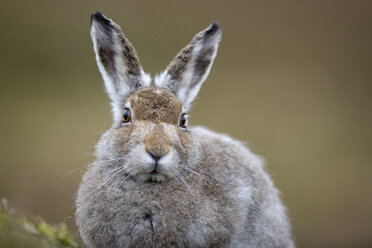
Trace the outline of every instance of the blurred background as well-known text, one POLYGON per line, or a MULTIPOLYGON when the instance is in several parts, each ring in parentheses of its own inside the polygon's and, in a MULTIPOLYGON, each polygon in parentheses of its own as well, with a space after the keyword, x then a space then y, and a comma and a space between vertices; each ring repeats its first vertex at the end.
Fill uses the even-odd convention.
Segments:
POLYGON ((91 12, 99 10, 119 24, 138 52, 143 68, 153 75, 162 71, 181 48, 187 44, 194 35, 215 20, 219 22, 224 34, 214 66, 193 107, 191 121, 192 125, 203 125, 247 142, 254 151, 267 159, 269 172, 280 190, 292 221, 294 235, 298 247, 372 247, 372 67, 372 1, 237 1, 181 1, 177 0, 153 1, 113 1, 2 0, 0 4, 0 114, 0 197, 7 197, 13 207, 26 214, 41 216, 49 222, 65 222, 73 228, 74 196, 86 165, 94 159, 92 152, 100 133, 111 125, 111 116, 108 98, 103 90, 103 82, 97 68, 89 33, 91 12))

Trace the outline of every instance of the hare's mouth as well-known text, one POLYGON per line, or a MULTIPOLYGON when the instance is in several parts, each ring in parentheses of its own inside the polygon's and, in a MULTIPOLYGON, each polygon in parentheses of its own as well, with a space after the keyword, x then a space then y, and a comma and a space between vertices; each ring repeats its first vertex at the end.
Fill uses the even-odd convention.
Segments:
POLYGON ((157 171, 158 170, 154 170, 148 173, 142 173, 137 175, 137 177, 140 181, 145 182, 163 182, 167 180, 168 178, 168 176, 157 171))

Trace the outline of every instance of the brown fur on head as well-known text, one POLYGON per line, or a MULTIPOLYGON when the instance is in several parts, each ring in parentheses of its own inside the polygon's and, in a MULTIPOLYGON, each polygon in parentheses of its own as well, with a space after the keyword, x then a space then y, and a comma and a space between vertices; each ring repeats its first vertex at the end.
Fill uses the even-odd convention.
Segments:
POLYGON ((179 119, 183 111, 183 105, 181 101, 172 93, 165 89, 145 88, 145 89, 135 92, 129 97, 128 101, 133 111, 133 116, 135 120, 146 121, 150 121, 156 123, 164 122, 176 125, 179 123, 179 119))

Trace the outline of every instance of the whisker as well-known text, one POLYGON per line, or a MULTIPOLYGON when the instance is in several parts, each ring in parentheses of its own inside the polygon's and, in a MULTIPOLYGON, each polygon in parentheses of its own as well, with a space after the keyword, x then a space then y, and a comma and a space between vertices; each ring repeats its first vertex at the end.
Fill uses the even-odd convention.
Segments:
POLYGON ((192 197, 196 197, 195 196, 191 189, 189 185, 186 181, 184 177, 179 172, 175 170, 172 171, 174 171, 177 178, 179 178, 186 187, 188 191, 192 197))
POLYGON ((70 172, 64 173, 66 174, 61 177, 64 178, 78 171, 83 169, 84 168, 88 166, 89 165, 85 165, 84 166, 68 171, 70 172))
POLYGON ((133 178, 133 175, 129 173, 128 174, 123 180, 120 184, 119 187, 120 188, 124 182, 126 182, 133 178))
MULTIPOLYGON (((115 161, 123 160, 125 158, 115 158, 117 159, 101 160, 93 162, 95 164, 103 165, 104 164, 115 161)), ((85 165, 81 167, 74 169, 66 173, 63 177, 63 178, 68 176, 80 170, 81 170, 89 165, 90 164, 86 165, 85 165)))
POLYGON ((198 176, 207 181, 208 181, 208 182, 213 184, 213 182, 211 181, 205 176, 195 171, 188 167, 181 164, 181 167, 190 172, 198 176))
POLYGON ((195 171, 190 168, 183 165, 181 165, 182 168, 198 176, 204 180, 209 183, 209 185, 215 188, 217 188, 217 183, 215 182, 213 177, 207 174, 208 175, 200 173, 199 173, 195 171))
POLYGON ((105 177, 105 176, 114 172, 118 172, 116 171, 120 170, 124 168, 122 166, 118 166, 120 167, 117 167, 113 169, 103 173, 101 176, 101 177, 105 177))
MULTIPOLYGON (((113 181, 112 182, 116 180, 116 179, 120 177, 120 173, 124 172, 124 167, 120 167, 113 170, 116 171, 111 177, 98 186, 92 191, 90 193, 86 198, 83 199, 85 199, 91 195, 102 187, 106 184, 108 184, 113 178, 113 181)), ((112 172, 111 170, 110 172, 112 172)))
POLYGON ((120 158, 111 159, 105 160, 99 160, 94 162, 99 164, 103 163, 102 164, 109 162, 117 161, 125 159, 126 158, 122 157, 120 158))

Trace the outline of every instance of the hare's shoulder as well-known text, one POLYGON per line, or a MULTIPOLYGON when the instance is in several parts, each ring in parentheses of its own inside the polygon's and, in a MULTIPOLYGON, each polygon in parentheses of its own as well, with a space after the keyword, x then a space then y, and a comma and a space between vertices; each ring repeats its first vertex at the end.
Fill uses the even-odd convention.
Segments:
POLYGON ((264 163, 263 159, 259 156, 255 154, 242 142, 232 138, 225 134, 221 134, 210 130, 204 127, 197 126, 192 128, 191 130, 193 137, 197 139, 200 144, 202 149, 205 156, 219 158, 218 160, 222 160, 234 164, 239 167, 263 167, 264 163))
POLYGON ((202 126, 196 126, 191 128, 191 132, 193 136, 194 137, 198 138, 199 142, 202 144, 209 144, 213 142, 217 142, 217 145, 221 144, 226 145, 231 145, 235 147, 240 147, 245 148, 243 143, 242 142, 235 139, 226 134, 218 133, 207 128, 202 126))

